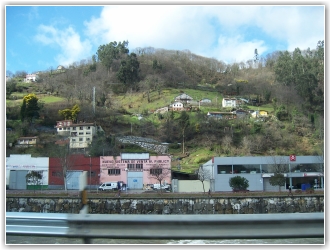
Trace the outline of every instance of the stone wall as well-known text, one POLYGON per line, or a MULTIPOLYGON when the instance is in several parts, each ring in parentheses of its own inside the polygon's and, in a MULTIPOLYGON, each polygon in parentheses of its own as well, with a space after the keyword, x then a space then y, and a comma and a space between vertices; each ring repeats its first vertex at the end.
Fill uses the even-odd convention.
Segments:
MULTIPOLYGON (((138 198, 131 199, 123 198, 93 198, 89 199, 89 213, 94 214, 253 214, 276 213, 299 213, 324 212, 324 196, 317 196, 274 197, 240 197, 242 198, 234 197, 226 198, 222 197, 216 198, 179 198, 163 199, 157 198, 153 199, 145 198, 138 199, 138 198)), ((27 212, 50 213, 79 213, 82 207, 80 198, 28 198, 6 197, 6 212, 27 212)))

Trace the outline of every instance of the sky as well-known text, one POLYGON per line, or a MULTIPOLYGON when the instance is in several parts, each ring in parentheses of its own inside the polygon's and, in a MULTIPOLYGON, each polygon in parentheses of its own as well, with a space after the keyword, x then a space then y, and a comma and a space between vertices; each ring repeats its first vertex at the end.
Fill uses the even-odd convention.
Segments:
POLYGON ((156 49, 177 50, 188 50, 192 53, 209 58, 214 58, 227 64, 245 62, 254 58, 255 48, 261 58, 275 51, 292 51, 296 48, 303 50, 316 48, 318 41, 325 40, 325 5, 222 5, 218 4, 204 5, 144 4, 118 5, 92 5, 82 5, 9 5, 5 5, 5 70, 14 74, 19 71, 30 73, 55 69, 60 65, 66 67, 85 59, 89 59, 96 53, 99 46, 115 41, 129 41, 128 47, 131 52, 137 48, 152 47, 156 49))

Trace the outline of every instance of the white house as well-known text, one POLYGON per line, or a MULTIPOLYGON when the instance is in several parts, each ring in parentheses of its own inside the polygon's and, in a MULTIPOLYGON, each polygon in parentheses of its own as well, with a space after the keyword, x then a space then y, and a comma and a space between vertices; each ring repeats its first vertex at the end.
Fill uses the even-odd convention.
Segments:
POLYGON ((97 132, 104 132, 102 128, 93 123, 87 123, 83 122, 75 123, 74 124, 72 120, 65 120, 61 121, 57 121, 57 125, 54 127, 56 128, 59 135, 68 136, 70 140, 70 148, 87 148, 90 143, 92 142, 93 138, 93 136, 97 134, 97 132))
POLYGON ((182 102, 177 102, 179 101, 175 102, 174 103, 170 105, 173 111, 180 111, 184 109, 184 106, 182 102))
POLYGON ((34 82, 38 80, 39 78, 38 74, 27 74, 24 80, 24 82, 34 82))
POLYGON ((237 99, 235 98, 223 98, 222 103, 222 107, 236 107, 237 105, 237 99))

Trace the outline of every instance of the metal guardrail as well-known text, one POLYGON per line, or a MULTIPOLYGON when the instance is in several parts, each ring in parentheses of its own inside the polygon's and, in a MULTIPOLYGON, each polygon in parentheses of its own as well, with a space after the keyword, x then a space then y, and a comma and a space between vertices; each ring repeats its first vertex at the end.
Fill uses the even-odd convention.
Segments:
POLYGON ((92 239, 98 238, 125 239, 248 239, 303 238, 324 238, 324 213, 295 213, 273 214, 226 214, 210 215, 206 214, 200 215, 151 215, 131 214, 127 215, 113 214, 64 214, 42 213, 16 212, 6 212, 6 235, 18 235, 25 236, 29 235, 38 236, 46 236, 76 238, 82 238, 86 244, 92 239))

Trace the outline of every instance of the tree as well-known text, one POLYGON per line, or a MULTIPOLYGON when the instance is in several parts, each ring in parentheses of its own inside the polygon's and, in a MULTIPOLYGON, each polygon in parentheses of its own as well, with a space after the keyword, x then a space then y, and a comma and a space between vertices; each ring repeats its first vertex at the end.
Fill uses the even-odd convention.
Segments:
POLYGON ((37 96, 34 94, 29 94, 23 97, 23 102, 21 106, 21 113, 20 111, 22 121, 27 120, 31 123, 34 118, 39 118, 39 113, 40 107, 39 105, 37 96))
MULTIPOLYGON (((42 174, 38 171, 29 171, 29 172, 26 176, 27 184, 30 185, 28 184, 36 186, 40 184, 40 180, 42 179, 42 174)), ((34 191, 35 193, 35 189, 34 187, 34 191)))
POLYGON ((284 175, 284 173, 288 172, 288 164, 286 160, 282 157, 272 156, 271 159, 272 159, 270 164, 271 168, 271 170, 274 174, 274 175, 270 177, 269 181, 271 186, 278 186, 279 188, 279 192, 281 192, 281 186, 284 186, 285 184, 286 179, 284 175))
POLYGON ((281 186, 284 186, 286 181, 286 178, 285 178, 283 173, 274 173, 274 175, 270 177, 269 181, 270 183, 270 185, 274 186, 278 186, 279 188, 279 192, 281 192, 281 186))
POLYGON ((128 55, 126 59, 121 61, 121 65, 119 70, 117 73, 117 77, 120 82, 128 86, 128 87, 132 87, 134 88, 139 79, 139 62, 135 53, 130 53, 132 54, 128 55))
POLYGON ((60 171, 59 175, 63 178, 64 188, 66 191, 67 189, 67 181, 70 177, 72 173, 72 171, 76 161, 76 156, 78 155, 71 154, 69 146, 69 144, 65 145, 67 146, 57 146, 57 148, 54 153, 54 157, 58 158, 58 162, 60 170, 60 171))
MULTIPOLYGON (((158 164, 155 164, 150 168, 149 177, 150 178, 157 180, 159 183, 161 188, 162 181, 169 177, 170 177, 171 173, 171 169, 167 168, 164 168, 158 164)), ((162 192, 162 190, 160 187, 160 191, 162 192)))
POLYGON ((99 46, 97 53, 98 60, 105 66, 107 70, 109 76, 110 70, 114 60, 119 59, 119 57, 123 54, 128 54, 129 52, 128 47, 127 49, 128 43, 128 41, 119 42, 118 45, 116 41, 112 42, 108 44, 99 46))
POLYGON ((114 155, 118 155, 120 154, 119 149, 116 145, 116 139, 113 135, 113 137, 106 137, 104 133, 105 132, 100 132, 98 131, 96 136, 89 145, 88 148, 88 152, 89 152, 91 156, 95 156, 114 155))
POLYGON ((203 166, 202 164, 199 168, 198 173, 198 179, 202 182, 204 194, 205 192, 205 190, 204 181, 212 179, 211 178, 211 174, 210 170, 206 169, 203 168, 203 166))
POLYGON ((80 107, 76 104, 70 109, 68 108, 61 110, 58 111, 59 115, 60 115, 66 120, 71 120, 76 121, 77 117, 80 112, 80 107))
POLYGON ((247 190, 247 189, 249 186, 249 181, 245 178, 240 176, 236 176, 229 179, 229 186, 235 191, 240 191, 247 190))

